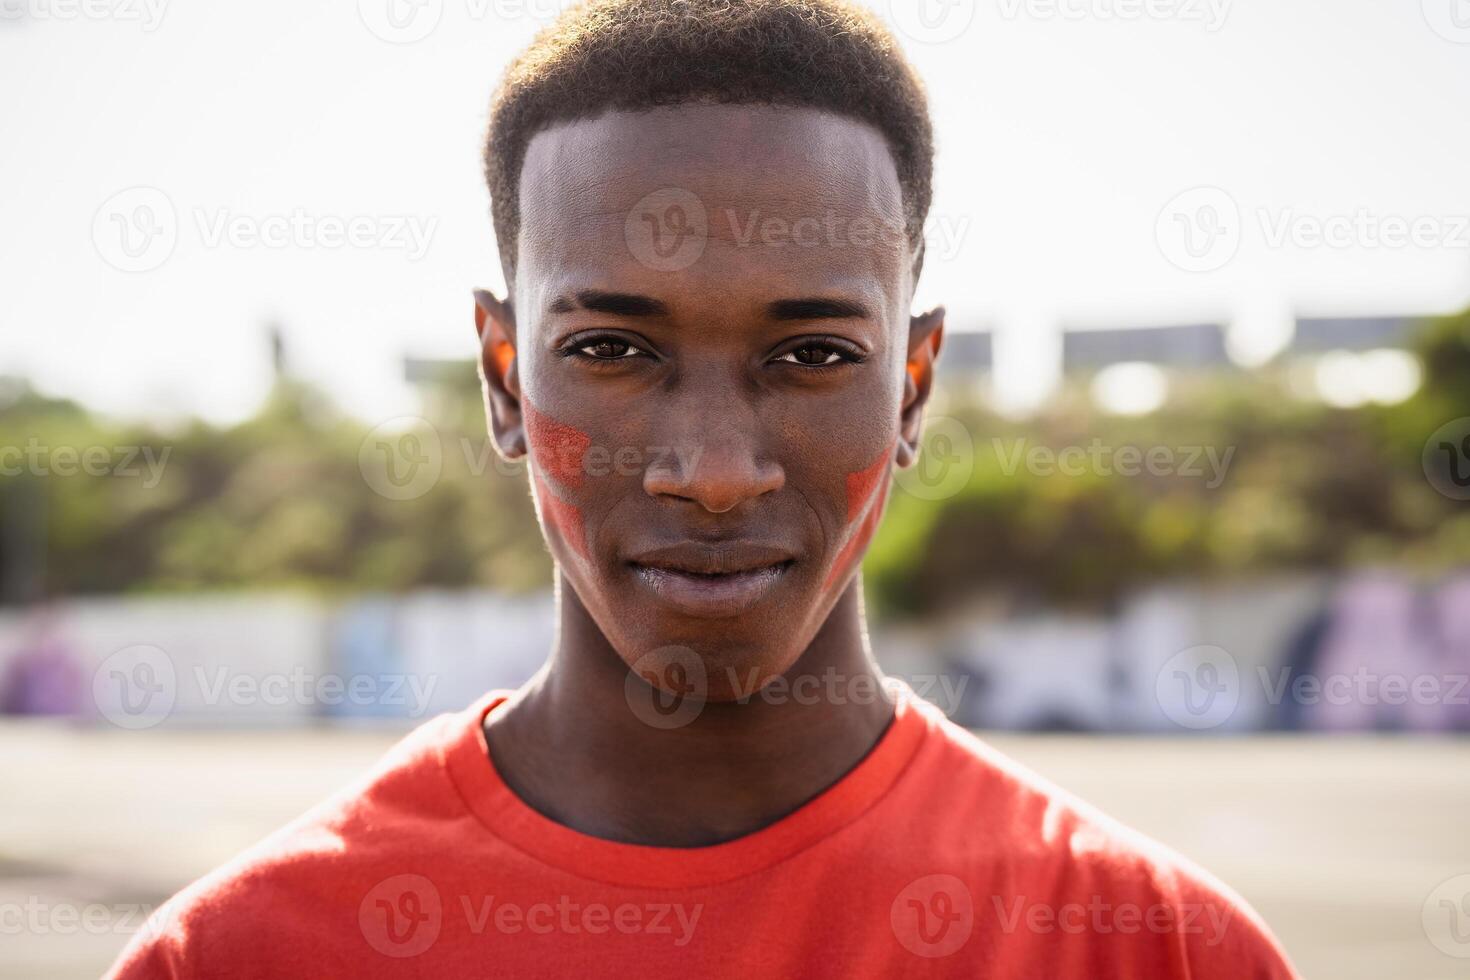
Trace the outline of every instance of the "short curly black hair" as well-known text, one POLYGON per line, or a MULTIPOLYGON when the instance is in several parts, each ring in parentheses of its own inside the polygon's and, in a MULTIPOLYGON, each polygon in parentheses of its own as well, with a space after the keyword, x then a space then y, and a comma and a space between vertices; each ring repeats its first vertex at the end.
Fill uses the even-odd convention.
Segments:
POLYGON ((885 137, 894 159, 902 193, 908 241, 918 249, 932 194, 933 135, 924 88, 887 28, 874 15, 849 0, 589 0, 566 11, 510 65, 493 100, 484 160, 496 234, 508 286, 513 284, 519 223, 519 182, 527 146, 536 133, 556 123, 596 116, 607 110, 634 110, 687 103, 779 105, 822 109, 869 123, 885 137))

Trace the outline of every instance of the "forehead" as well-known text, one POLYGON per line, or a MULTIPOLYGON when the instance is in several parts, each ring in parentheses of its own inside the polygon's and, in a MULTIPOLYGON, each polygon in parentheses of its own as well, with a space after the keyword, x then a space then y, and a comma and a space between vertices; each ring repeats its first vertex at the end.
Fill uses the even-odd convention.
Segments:
MULTIPOLYGON (((896 307, 905 288, 910 251, 904 231, 902 194, 893 158, 881 133, 861 122, 820 110, 779 107, 700 105, 611 113, 542 130, 528 146, 521 179, 517 293, 544 294, 567 288, 636 287, 650 291, 702 290, 705 295, 757 291, 820 291, 860 288, 896 307)), ((536 298, 521 295, 521 309, 535 309, 536 298)))

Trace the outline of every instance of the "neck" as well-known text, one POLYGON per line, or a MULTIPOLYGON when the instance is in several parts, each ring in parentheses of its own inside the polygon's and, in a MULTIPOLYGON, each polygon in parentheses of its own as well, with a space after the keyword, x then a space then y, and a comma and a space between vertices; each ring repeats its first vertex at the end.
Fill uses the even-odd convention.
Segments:
POLYGON ((623 842, 668 847, 705 846, 749 834, 792 812, 848 773, 876 743, 893 716, 893 706, 881 685, 882 676, 866 648, 858 581, 855 577, 796 664, 778 682, 740 702, 705 703, 689 723, 673 728, 654 728, 631 710, 624 691, 628 670, 564 580, 559 591, 559 640, 551 659, 517 699, 492 713, 485 729, 494 763, 509 787, 530 806, 559 823, 592 836, 623 842))

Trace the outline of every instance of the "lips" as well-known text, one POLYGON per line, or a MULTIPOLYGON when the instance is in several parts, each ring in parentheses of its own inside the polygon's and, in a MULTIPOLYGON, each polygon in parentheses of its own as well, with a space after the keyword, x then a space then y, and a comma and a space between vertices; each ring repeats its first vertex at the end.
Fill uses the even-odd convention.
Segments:
POLYGON ((689 615, 707 618, 730 617, 745 612, 766 597, 785 576, 795 561, 790 550, 770 545, 740 542, 718 544, 688 543, 639 551, 628 560, 637 581, 657 598, 689 615))

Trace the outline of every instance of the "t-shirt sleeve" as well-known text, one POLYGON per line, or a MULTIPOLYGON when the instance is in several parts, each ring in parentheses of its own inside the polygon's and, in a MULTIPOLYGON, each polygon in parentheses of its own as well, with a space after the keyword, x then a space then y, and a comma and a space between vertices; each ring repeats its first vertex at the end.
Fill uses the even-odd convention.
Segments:
POLYGON ((179 980, 196 975, 186 965, 185 955, 186 945, 181 924, 177 920, 174 910, 178 907, 176 898, 160 907, 133 936, 105 976, 104 980, 179 980))
POLYGON ((1191 980, 1301 980, 1281 945, 1264 921, 1246 901, 1228 887, 1203 872, 1184 872, 1176 880, 1176 905, 1185 959, 1191 980))

